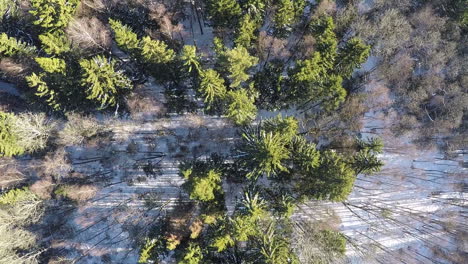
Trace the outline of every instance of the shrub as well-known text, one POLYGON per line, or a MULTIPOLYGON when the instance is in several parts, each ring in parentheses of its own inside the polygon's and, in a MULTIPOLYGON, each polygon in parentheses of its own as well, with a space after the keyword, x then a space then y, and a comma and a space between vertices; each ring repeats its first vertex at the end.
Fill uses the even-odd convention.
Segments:
POLYGON ((41 150, 46 148, 49 137, 52 135, 56 127, 56 123, 49 118, 43 113, 36 114, 32 113, 24 113, 17 116, 13 125, 15 133, 19 139, 18 143, 25 151, 29 152, 33 152, 41 150))
POLYGON ((103 127, 95 118, 82 116, 78 114, 72 114, 67 115, 68 122, 65 125, 63 129, 59 132, 59 136, 58 140, 59 144, 67 146, 68 145, 73 145, 82 144, 86 140, 96 136, 103 131, 103 127))

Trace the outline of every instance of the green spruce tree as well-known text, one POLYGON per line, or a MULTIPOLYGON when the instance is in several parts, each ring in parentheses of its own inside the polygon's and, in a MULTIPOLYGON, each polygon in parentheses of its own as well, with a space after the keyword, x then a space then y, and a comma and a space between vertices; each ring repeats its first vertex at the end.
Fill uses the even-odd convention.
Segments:
POLYGON ((284 162, 289 159, 290 151, 287 147, 283 136, 279 133, 267 132, 260 129, 250 128, 245 130, 243 134, 242 133, 243 142, 238 150, 242 158, 241 157, 243 163, 250 171, 247 176, 254 179, 265 175, 268 177, 275 175, 281 172, 287 172, 289 171, 284 162))
POLYGON ((62 108, 59 96, 60 98, 60 92, 56 92, 54 88, 53 90, 44 79, 45 79, 46 75, 45 73, 35 74, 37 73, 32 73, 32 74, 26 77, 26 79, 28 86, 37 90, 36 95, 40 97, 45 98, 46 103, 55 110, 58 110, 62 108))
POLYGON ((36 25, 38 25, 46 31, 53 31, 58 29, 62 29, 66 27, 74 15, 77 7, 79 3, 79 0, 31 0, 31 6, 32 8, 29 12, 37 18, 32 22, 36 25))
POLYGON ((180 58, 182 61, 184 66, 188 73, 192 73, 192 71, 194 71, 198 74, 202 71, 201 66, 200 60, 200 56, 197 55, 196 47, 194 46, 189 45, 185 45, 182 50, 182 52, 180 56, 180 58))
POLYGON ((36 57, 35 60, 45 72, 52 73, 59 73, 65 75, 66 73, 66 62, 62 59, 58 58, 40 57, 36 57))
POLYGON ((353 38, 348 40, 344 46, 345 47, 340 48, 338 56, 335 67, 336 73, 346 78, 350 78, 354 70, 360 67, 362 63, 366 61, 369 55, 370 51, 370 46, 365 44, 361 39, 357 38, 353 38))
POLYGON ((229 73, 229 78, 231 82, 230 87, 239 87, 243 83, 247 81, 250 77, 247 71, 258 63, 258 58, 251 56, 245 47, 240 46, 233 49, 229 50, 225 53, 227 60, 227 64, 226 66, 229 73))
POLYGON ((207 0, 207 6, 210 17, 216 27, 226 27, 230 28, 235 26, 242 12, 241 8, 236 0, 207 0))
POLYGON ((0 157, 10 157, 15 155, 19 155, 23 154, 25 150, 21 146, 18 142, 19 140, 14 130, 14 123, 16 118, 13 114, 2 112, 0 110, 0 157))
POLYGON ((227 117, 231 119, 235 124, 240 125, 245 125, 252 121, 256 117, 257 109, 254 103, 255 98, 249 94, 247 90, 242 88, 240 89, 227 92, 227 106, 226 113, 227 117))
POLYGON ((213 103, 217 100, 225 98, 226 92, 226 88, 224 84, 224 80, 216 71, 212 69, 207 69, 209 70, 202 71, 200 78, 199 92, 203 95, 205 102, 208 106, 209 109, 213 103))
POLYGON ((69 40, 67 38, 63 31, 56 31, 52 33, 50 32, 49 32, 39 35, 39 38, 42 44, 42 48, 47 54, 52 55, 60 55, 64 53, 69 52, 71 49, 71 44, 69 40))
POLYGON ((217 171, 212 169, 205 171, 206 170, 199 171, 195 169, 190 168, 183 171, 182 170, 182 174, 187 181, 184 185, 184 189, 185 188, 189 194, 191 199, 203 202, 207 202, 215 200, 217 193, 222 193, 221 178, 221 174, 217 171))
POLYGON ((174 60, 175 56, 175 52, 171 49, 169 49, 167 45, 162 41, 158 40, 154 40, 147 36, 144 36, 140 42, 141 56, 144 61, 148 63, 157 64, 165 64, 170 62, 174 60))
POLYGON ((176 263, 181 264, 202 264, 203 262, 203 257, 202 248, 198 245, 196 243, 190 242, 183 255, 179 261, 176 263))
POLYGON ((87 88, 87 98, 101 103, 101 108, 108 105, 113 106, 117 104, 119 96, 126 90, 130 89, 132 86, 130 81, 124 74, 124 73, 115 69, 117 63, 112 59, 108 59, 102 56, 97 56, 88 60, 84 59, 79 62, 83 72, 82 81, 82 85, 87 88))
POLYGON ((132 29, 128 26, 127 25, 123 25, 120 21, 112 19, 109 19, 109 23, 114 34, 114 38, 118 46, 123 50, 130 53, 131 54, 135 54, 139 48, 139 44, 140 42, 136 33, 134 33, 132 29))
POLYGON ((0 58, 3 57, 9 57, 17 55, 31 55, 35 53, 36 52, 36 48, 28 45, 27 44, 12 37, 10 37, 5 33, 0 33, 0 58))
POLYGON ((304 196, 302 197, 335 201, 344 201, 352 191, 356 177, 356 173, 348 163, 345 158, 333 151, 325 151, 320 158, 320 165, 314 170, 310 174, 302 175, 302 179, 297 182, 298 192, 302 194, 304 196))
POLYGON ((276 3, 276 9, 274 17, 274 21, 275 27, 278 33, 283 33, 290 28, 291 24, 294 22, 295 16, 295 12, 293 0, 277 0, 276 3))
POLYGON ((255 31, 257 28, 257 23, 252 19, 250 14, 245 14, 240 21, 238 28, 236 32, 236 37, 234 41, 235 45, 237 46, 241 46, 246 48, 250 48, 253 41, 255 41, 255 31))

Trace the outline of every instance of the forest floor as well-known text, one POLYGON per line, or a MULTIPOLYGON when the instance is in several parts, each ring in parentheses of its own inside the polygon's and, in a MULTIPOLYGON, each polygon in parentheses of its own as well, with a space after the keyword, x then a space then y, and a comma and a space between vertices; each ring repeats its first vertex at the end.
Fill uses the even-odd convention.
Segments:
MULTIPOLYGON (((466 166, 468 159, 464 152, 441 153, 434 144, 423 148, 415 143, 413 135, 394 135, 392 128, 398 119, 390 91, 372 75, 365 89, 369 96, 370 111, 364 117, 363 137, 377 136, 383 139, 385 147, 380 157, 385 164, 381 172, 371 176, 359 175, 352 193, 344 203, 312 202, 300 206, 292 219, 304 222, 319 221, 326 222, 343 232, 348 241, 345 263, 463 263, 468 254, 468 228, 467 219, 468 179, 466 166)), ((151 225, 158 217, 163 216, 179 201, 187 200, 180 187, 184 180, 178 175, 178 163, 186 158, 203 157, 213 152, 228 154, 233 146, 233 140, 236 136, 236 129, 223 118, 198 114, 170 115, 161 119, 156 111, 143 109, 130 117, 101 117, 110 132, 107 140, 84 146, 67 147, 73 170, 99 179, 100 189, 92 200, 78 204, 76 208, 59 212, 54 216, 64 221, 61 229, 50 236, 51 246, 77 263, 137 263, 139 251, 138 244, 151 225)), ((196 20, 192 20, 193 35, 183 36, 185 44, 196 44, 201 51, 208 53, 212 35, 210 27, 203 27, 204 33, 202 39, 196 20)), ((165 102, 162 87, 150 82, 137 88, 140 94, 160 103, 165 102)), ((16 90, 11 86, 0 83, 0 97, 3 92, 15 95, 16 90)), ((233 186, 225 186, 231 202, 240 194, 233 186)), ((261 116, 273 116, 277 113, 261 111, 261 116)))
POLYGON ((348 242, 346 262, 357 263, 465 263, 468 252, 468 227, 467 223, 468 189, 468 176, 466 149, 445 154, 437 148, 436 142, 423 146, 414 143, 417 137, 410 134, 396 136, 392 128, 397 124, 399 116, 394 108, 391 94, 384 84, 377 81, 377 77, 372 73, 365 89, 369 99, 367 104, 371 109, 364 115, 362 137, 380 137, 384 142, 384 151, 379 158, 386 164, 380 172, 370 176, 358 175, 353 192, 344 203, 331 203, 315 202, 299 207, 297 217, 306 219, 325 220, 332 223, 347 237, 348 242))
MULTIPOLYGON (((368 103, 371 109, 364 117, 363 137, 379 136, 385 143, 384 153, 379 157, 386 163, 381 172, 371 176, 359 175, 354 190, 346 202, 341 203, 313 202, 300 206, 293 218, 297 221, 326 221, 342 232, 348 238, 347 257, 343 262, 364 263, 461 263, 468 249, 466 243, 467 170, 463 167, 467 160, 463 153, 452 153, 449 158, 435 147, 428 147, 424 149, 412 142, 411 135, 395 136, 391 129, 398 116, 393 108, 389 92, 383 85, 370 79, 365 91, 373 95, 368 103)), ((137 242, 159 215, 163 216, 179 199, 186 200, 180 189, 183 180, 178 174, 178 163, 185 158, 202 157, 214 152, 228 154, 233 145, 232 141, 237 131, 223 118, 195 114, 175 115, 165 118, 159 118, 153 113, 139 113, 139 119, 110 118, 106 121, 112 133, 109 143, 92 146, 69 148, 74 170, 89 175, 107 175, 101 189, 92 200, 81 205, 67 217, 69 230, 68 237, 59 239, 52 246, 56 248, 67 249, 67 255, 78 263, 136 263, 138 256, 137 242)), ((161 87, 150 83, 138 89, 157 100, 164 101, 161 87)), ((225 190, 235 199, 239 191, 225 190)), ((275 114, 263 112, 262 116, 275 114)))

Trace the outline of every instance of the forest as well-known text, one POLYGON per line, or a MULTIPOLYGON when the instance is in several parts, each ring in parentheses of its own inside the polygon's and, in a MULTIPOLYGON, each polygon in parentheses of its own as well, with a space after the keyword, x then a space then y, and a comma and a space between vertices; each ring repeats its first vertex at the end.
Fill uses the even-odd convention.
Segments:
POLYGON ((468 259, 467 203, 468 195, 468 45, 468 0, 9 0, 0 0, 0 264, 137 263, 224 264, 415 263, 462 264, 468 259))

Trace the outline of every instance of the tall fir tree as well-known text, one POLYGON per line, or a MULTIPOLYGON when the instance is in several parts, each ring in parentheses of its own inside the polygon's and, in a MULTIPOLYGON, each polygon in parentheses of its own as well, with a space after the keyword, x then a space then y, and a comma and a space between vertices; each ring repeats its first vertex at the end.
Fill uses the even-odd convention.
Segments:
POLYGON ((243 143, 238 150, 242 157, 243 163, 250 171, 247 176, 254 179, 265 175, 268 177, 276 175, 281 172, 288 172, 288 168, 284 163, 289 157, 290 151, 286 146, 287 142, 285 142, 284 137, 280 133, 268 132, 258 128, 249 128, 244 131, 242 135, 243 139, 243 143))
POLYGON ((197 53, 196 47, 194 46, 189 45, 185 45, 182 50, 180 57, 182 61, 184 66, 188 73, 192 73, 192 71, 194 71, 198 74, 202 71, 201 66, 200 57, 197 53))
POLYGON ((59 30, 54 32, 53 33, 49 32, 39 35, 39 38, 42 44, 42 48, 47 54, 52 55, 60 55, 64 53, 69 52, 71 49, 71 44, 69 40, 67 38, 63 31, 59 30))
POLYGON ((236 37, 234 41, 235 45, 237 46, 241 46, 249 49, 253 41, 255 41, 255 31, 257 28, 257 24, 252 18, 250 14, 245 14, 240 21, 239 26, 236 32, 236 37))
POLYGON ((32 74, 26 77, 26 79, 28 86, 37 90, 36 95, 40 97, 45 98, 46 103, 55 110, 59 110, 62 108, 61 105, 60 94, 50 87, 49 87, 48 83, 44 80, 47 74, 43 73, 37 74, 36 73, 32 73, 32 74))
POLYGON ((361 39, 357 38, 349 39, 343 47, 339 49, 338 56, 335 67, 336 73, 346 78, 350 78, 354 70, 360 67, 362 63, 366 61, 370 53, 370 46, 365 44, 361 39))
POLYGON ((295 11, 294 7, 293 0, 277 0, 276 3, 276 8, 274 18, 274 23, 277 30, 277 31, 281 33, 288 29, 294 21, 295 17, 295 11))
POLYGON ((129 79, 124 74, 124 73, 115 69, 116 63, 113 59, 108 59, 102 56, 97 56, 88 60, 84 59, 79 62, 83 72, 82 83, 87 89, 88 99, 95 100, 101 103, 101 108, 108 105, 113 106, 117 104, 119 96, 126 90, 130 89, 132 85, 129 79))
POLYGON ((221 173, 217 170, 208 168, 208 169, 203 168, 203 169, 191 167, 185 169, 181 172, 183 177, 187 180, 183 187, 189 193, 190 199, 196 200, 202 202, 207 202, 214 201, 219 193, 223 193, 221 182, 221 173))
POLYGON ((174 50, 168 48, 168 46, 162 41, 158 40, 154 40, 147 36, 146 36, 141 39, 140 44, 141 56, 144 61, 148 63, 161 64, 165 64, 170 62, 174 60, 175 56, 174 50))
POLYGON ((297 191, 307 198, 311 198, 318 199, 336 201, 344 201, 352 191, 356 177, 356 173, 348 163, 344 157, 335 152, 327 150, 320 156, 320 165, 309 174, 303 175, 301 180, 297 181, 297 191))
POLYGON ((36 61, 45 72, 52 73, 60 73, 65 75, 66 73, 66 63, 63 59, 57 58, 42 57, 39 57, 35 58, 36 61))
POLYGON ((114 38, 118 46, 123 50, 132 54, 136 54, 135 53, 139 48, 139 44, 140 42, 136 33, 134 33, 132 29, 128 26, 127 25, 123 25, 119 20, 109 19, 109 23, 114 34, 114 38))
POLYGON ((53 31, 59 29, 65 28, 68 24, 74 15, 80 0, 31 0, 31 9, 29 12, 37 18, 32 22, 36 25, 38 25, 46 31, 53 31))
POLYGON ((19 139, 16 134, 14 130, 14 123, 16 117, 12 114, 0 111, 0 157, 4 156, 6 157, 10 157, 15 155, 19 155, 24 153, 24 148, 18 143, 19 139))
POLYGON ((247 71, 258 63, 258 58, 250 55, 248 51, 245 47, 240 46, 233 49, 229 50, 225 53, 227 60, 227 69, 230 74, 228 76, 231 82, 230 87, 235 88, 241 86, 241 84, 248 80, 250 76, 247 71))
POLYGON ((32 46, 27 45, 26 43, 18 40, 12 37, 10 37, 5 33, 0 33, 0 58, 3 57, 9 57, 17 55, 31 55, 35 53, 36 52, 36 48, 32 46))
POLYGON ((249 95, 249 93, 246 89, 241 88, 241 89, 227 92, 227 106, 226 113, 227 117, 231 119, 235 124, 240 125, 245 125, 252 121, 256 117, 257 109, 254 103, 255 99, 253 96, 249 95))
POLYGON ((237 1, 235 0, 207 0, 207 6, 210 17, 216 27, 226 27, 230 28, 235 26, 238 20, 241 15, 242 11, 237 1))
POLYGON ((205 103, 207 104, 209 109, 214 102, 219 99, 223 99, 226 94, 226 88, 224 84, 224 80, 216 71, 212 69, 207 69, 209 70, 202 71, 200 78, 199 92, 203 94, 205 103))

